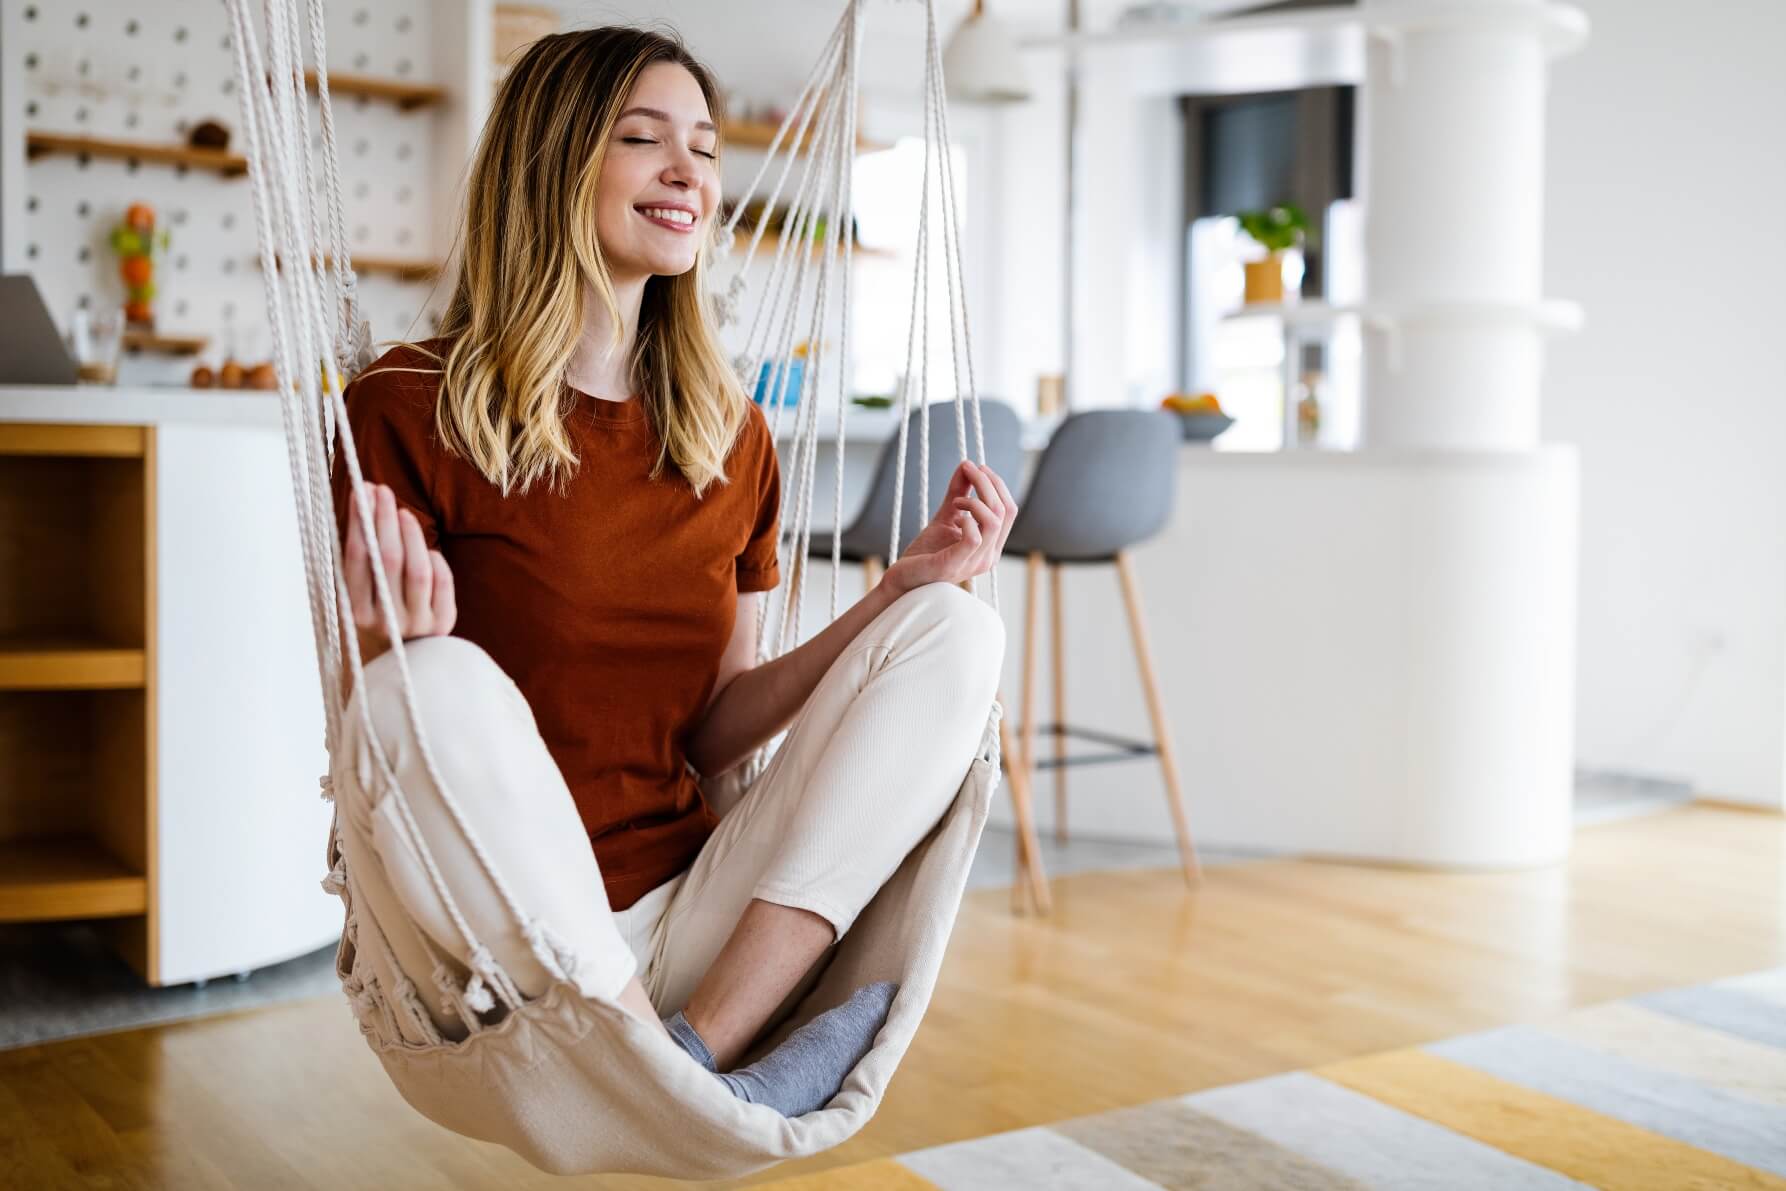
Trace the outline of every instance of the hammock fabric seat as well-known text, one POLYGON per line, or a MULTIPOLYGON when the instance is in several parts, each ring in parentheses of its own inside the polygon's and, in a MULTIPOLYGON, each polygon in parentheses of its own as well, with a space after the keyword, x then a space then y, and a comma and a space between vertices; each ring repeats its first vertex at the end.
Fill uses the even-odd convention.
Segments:
MULTIPOLYGON (((862 984, 892 979, 901 987, 874 1045, 826 1109, 793 1119, 739 1100, 675 1046, 615 1005, 584 995, 570 982, 555 982, 545 994, 460 1042, 416 1046, 395 1033, 376 1005, 353 999, 362 1032, 403 1098, 421 1114, 456 1133, 504 1145, 543 1170, 555 1173, 625 1171, 688 1179, 733 1178, 778 1162, 822 1152, 849 1138, 871 1118, 926 1011, 999 775, 997 704, 975 761, 946 815, 882 887, 835 949, 816 986, 759 1049, 767 1049, 808 1018, 841 1003, 862 984)), ((354 945, 345 932, 337 956, 337 972, 349 988, 360 984, 354 945)), ((351 878, 341 892, 351 921, 366 916, 353 906, 351 878)), ((356 779, 338 765, 335 784, 356 779)))

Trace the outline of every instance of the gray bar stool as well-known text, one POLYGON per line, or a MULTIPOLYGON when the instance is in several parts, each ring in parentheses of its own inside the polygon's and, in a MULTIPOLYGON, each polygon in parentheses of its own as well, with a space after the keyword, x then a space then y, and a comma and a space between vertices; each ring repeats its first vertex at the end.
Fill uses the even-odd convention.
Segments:
POLYGON ((1187 883, 1199 880, 1199 863, 1189 830, 1177 765, 1145 629, 1138 585, 1128 549, 1160 532, 1172 513, 1181 429, 1173 414, 1155 410, 1100 410, 1071 415, 1058 427, 1039 461, 1007 543, 1007 554, 1026 556, 1028 580, 1025 612, 1020 767, 1030 776, 1040 767, 1055 771, 1056 838, 1066 840, 1066 767, 1158 756, 1187 883), (1113 563, 1119 577, 1154 737, 1150 742, 1070 726, 1066 721, 1063 646, 1062 566, 1113 563), (1038 726, 1034 715, 1035 641, 1044 565, 1051 576, 1054 721, 1038 726), (1116 751, 1069 758, 1065 748, 1069 737, 1095 741, 1116 751), (1036 761, 1034 741, 1038 732, 1054 736, 1054 758, 1036 761))
MULTIPOLYGON (((956 435, 957 413, 953 399, 929 405, 929 508, 923 507, 919 489, 921 421, 919 409, 907 415, 907 462, 900 518, 900 550, 904 550, 933 516, 961 459, 956 435)), ((841 559, 863 566, 865 589, 873 587, 884 567, 894 509, 898 437, 893 437, 881 452, 863 509, 839 535, 841 559)), ((1020 905, 1026 882, 1029 899, 1041 913, 1050 909, 1051 899, 1041 866, 1030 795, 1029 774, 1018 763, 1008 720, 1000 720, 1001 760, 1009 781, 1014 812, 1018 822, 1022 881, 1014 889, 1014 900, 1020 905)), ((1016 489, 1022 466, 1021 422, 1011 405, 981 398, 981 419, 986 464, 1016 489)), ((829 560, 832 549, 832 534, 815 532, 810 535, 807 559, 829 560)), ((970 457, 979 459, 971 410, 965 423, 970 457)))

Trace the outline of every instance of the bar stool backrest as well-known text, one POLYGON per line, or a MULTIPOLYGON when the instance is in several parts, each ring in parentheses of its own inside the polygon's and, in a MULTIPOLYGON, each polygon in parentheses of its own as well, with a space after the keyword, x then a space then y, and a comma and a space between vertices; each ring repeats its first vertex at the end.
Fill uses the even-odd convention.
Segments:
POLYGON ((1181 431, 1174 414, 1158 410, 1111 409, 1089 411, 1068 416, 1051 437, 1026 492, 1019 497, 1020 512, 1007 544, 1006 555, 1019 557, 1039 551, 1052 560, 1101 561, 1160 532, 1169 520, 1173 507, 1181 431))
MULTIPOLYGON (((921 507, 919 489, 920 410, 915 409, 908 415, 907 460, 900 524, 900 550, 904 550, 933 516, 961 459, 956 436, 956 408, 952 400, 929 405, 929 509, 921 507)), ((880 456, 863 510, 843 533, 842 549, 846 557, 886 557, 894 505, 898 436, 889 439, 880 456)), ((988 466, 1015 490, 1022 465, 1021 423, 1013 407, 1003 402, 981 397, 981 417, 988 466)), ((971 411, 966 427, 969 456, 978 460, 971 411)))

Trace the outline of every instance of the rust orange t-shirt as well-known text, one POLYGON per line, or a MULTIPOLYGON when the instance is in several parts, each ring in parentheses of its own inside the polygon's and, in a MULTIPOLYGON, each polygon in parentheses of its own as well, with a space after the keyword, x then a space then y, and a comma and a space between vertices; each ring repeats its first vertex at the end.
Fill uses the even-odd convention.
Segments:
MULTIPOLYGON (((546 745, 562 772, 596 853, 612 907, 619 911, 690 865, 716 823, 685 760, 684 745, 714 688, 720 659, 733 627, 738 593, 768 590, 777 584, 778 463, 769 427, 753 404, 726 463, 729 484, 714 483, 700 499, 671 464, 651 479, 660 441, 640 401, 611 402, 578 393, 566 426, 580 464, 559 490, 544 482, 505 497, 465 459, 442 448, 433 424, 439 371, 380 371, 392 368, 435 369, 426 355, 400 346, 350 384, 345 400, 365 477, 391 486, 398 502, 414 511, 431 546, 441 551, 453 574, 459 614, 453 633, 481 646, 515 682, 531 706, 546 745)), ((346 524, 346 472, 337 465, 337 516, 346 524)))

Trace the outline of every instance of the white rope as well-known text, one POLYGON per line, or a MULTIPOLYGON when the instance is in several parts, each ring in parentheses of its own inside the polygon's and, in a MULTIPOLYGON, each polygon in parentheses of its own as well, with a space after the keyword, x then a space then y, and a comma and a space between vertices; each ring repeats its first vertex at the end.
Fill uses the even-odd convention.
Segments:
MULTIPOLYGON (((294 184, 301 172, 292 166, 291 157, 309 146, 292 144, 293 104, 305 102, 291 82, 302 83, 301 68, 294 69, 290 53, 289 0, 265 0, 269 58, 264 65, 244 0, 226 0, 233 17, 252 189, 264 260, 265 285, 274 342, 274 359, 298 511, 325 704, 332 707, 339 702, 338 672, 331 674, 318 612, 330 602, 346 603, 339 584, 334 585, 338 601, 328 601, 316 543, 323 532, 334 541, 333 516, 316 517, 319 491, 327 508, 328 481, 320 438, 313 439, 308 430, 321 422, 303 415, 320 404, 325 360, 316 338, 315 319, 302 316, 318 310, 311 292, 311 249, 294 184), (284 269, 272 247, 275 234, 288 251, 284 269), (296 327, 298 343, 292 344, 283 329, 296 327)), ((404 705, 426 774, 435 785, 451 819, 518 926, 528 929, 530 920, 475 834, 440 771, 423 723, 394 608, 391 585, 379 553, 370 552, 371 570, 400 682, 404 705)), ((353 492, 353 507, 367 541, 377 541, 370 501, 339 386, 326 386, 353 492)), ((429 850, 422 846, 419 854, 429 879, 471 955, 488 954, 461 911, 429 850)), ((382 753, 365 698, 361 700, 362 723, 395 807, 418 842, 422 837, 406 798, 382 753)), ((363 681, 363 668, 355 635, 345 634, 356 681, 363 681)), ((492 981, 507 1001, 513 985, 505 978, 492 981)), ((326 62, 316 63, 319 76, 326 72, 326 62)))

